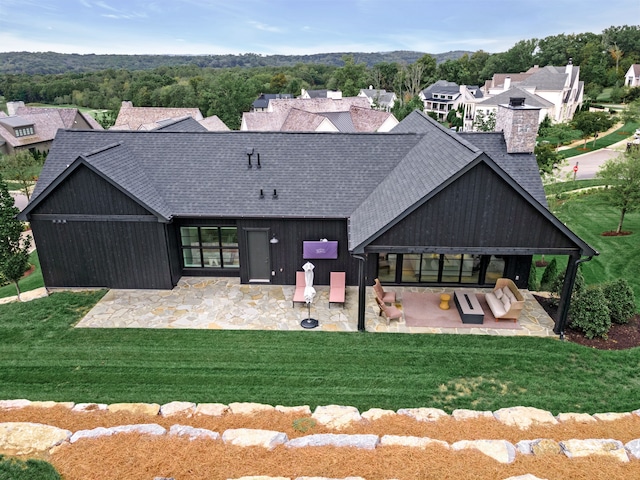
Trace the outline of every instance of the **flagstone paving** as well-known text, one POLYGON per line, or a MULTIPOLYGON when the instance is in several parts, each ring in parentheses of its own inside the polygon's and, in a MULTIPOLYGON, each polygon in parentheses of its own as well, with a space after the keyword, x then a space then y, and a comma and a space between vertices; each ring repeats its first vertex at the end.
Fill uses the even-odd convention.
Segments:
MULTIPOLYGON (((178 328, 201 329, 272 330, 304 330, 299 323, 309 316, 319 321, 319 326, 312 331, 333 331, 352 332, 357 331, 357 311, 358 287, 348 287, 344 306, 328 303, 329 286, 315 286, 317 293, 313 303, 308 307, 301 303, 291 304, 295 286, 240 284, 238 278, 204 277, 183 277, 173 290, 110 290, 79 323, 76 327, 97 328, 178 328)), ((365 321, 366 331, 406 333, 443 333, 518 336, 554 336, 552 320, 528 291, 521 291, 525 298, 525 306, 518 321, 521 329, 492 329, 490 324, 472 328, 441 328, 407 327, 403 321, 392 321, 388 327, 385 319, 379 315, 372 288, 367 287, 365 321)), ((397 306, 402 309, 402 292, 413 292, 452 293, 453 288, 397 287, 387 287, 397 293, 398 301, 397 306)), ((472 289, 479 293, 488 289, 472 289)))

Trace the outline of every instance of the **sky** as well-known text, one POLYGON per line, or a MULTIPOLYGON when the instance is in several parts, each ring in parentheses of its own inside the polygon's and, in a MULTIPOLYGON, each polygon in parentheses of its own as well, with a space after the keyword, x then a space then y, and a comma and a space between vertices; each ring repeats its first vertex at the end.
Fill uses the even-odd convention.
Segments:
POLYGON ((554 35, 590 32, 599 33, 611 26, 640 24, 640 0, 308 0, 0 0, 0 52, 18 51, 93 54, 237 54, 243 53, 297 55, 340 52, 384 52, 396 50, 409 50, 435 54, 456 50, 502 52, 512 47, 517 41, 554 35))

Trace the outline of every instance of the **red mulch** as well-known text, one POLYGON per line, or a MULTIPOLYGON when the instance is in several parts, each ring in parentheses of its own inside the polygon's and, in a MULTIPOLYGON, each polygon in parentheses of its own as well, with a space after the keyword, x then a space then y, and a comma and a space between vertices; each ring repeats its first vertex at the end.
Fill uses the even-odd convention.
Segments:
POLYGON ((633 233, 630 231, 623 231, 619 232, 615 231, 606 231, 602 233, 601 236, 608 236, 606 237, 613 236, 623 236, 630 235, 633 233))
MULTIPOLYGON (((640 346, 640 315, 636 315, 628 324, 612 324, 606 339, 597 338, 591 339, 586 338, 582 332, 567 326, 565 332, 565 340, 585 346, 602 350, 620 350, 632 348, 640 346)), ((548 299, 533 295, 536 299, 549 315, 555 320, 556 318, 557 308, 551 304, 548 299)))

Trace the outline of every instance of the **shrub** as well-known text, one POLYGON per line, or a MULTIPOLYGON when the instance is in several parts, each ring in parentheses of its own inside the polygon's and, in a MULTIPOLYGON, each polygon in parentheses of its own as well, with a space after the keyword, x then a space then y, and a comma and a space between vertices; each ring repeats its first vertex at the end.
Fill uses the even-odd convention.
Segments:
POLYGON ((527 288, 531 291, 538 291, 537 270, 535 262, 535 261, 532 260, 531 264, 530 269, 527 288))
POLYGON ((598 285, 594 285, 583 289, 575 294, 572 300, 569 312, 571 321, 570 326, 582 331, 588 339, 597 338, 606 338, 611 325, 611 317, 602 288, 598 285))
MULTIPOLYGON (((576 274, 575 280, 572 292, 572 296, 574 296, 578 293, 582 291, 586 286, 585 280, 583 275, 581 271, 581 264, 579 264, 576 274)), ((557 276, 555 280, 552 284, 549 290, 555 297, 559 298, 562 292, 563 284, 564 284, 565 272, 562 272, 557 276)))
POLYGON ((7 458, 0 454, 0 479, 23 480, 60 480, 61 478, 52 465, 44 461, 40 460, 31 459, 24 461, 17 459, 7 458))
POLYGON ((635 314, 635 299, 633 291, 626 280, 622 278, 601 285, 610 313, 612 323, 623 324, 627 324, 635 314))
POLYGON ((545 269, 542 275, 540 283, 540 289, 543 291, 550 291, 558 277, 557 264, 556 260, 554 257, 549 263, 545 269))

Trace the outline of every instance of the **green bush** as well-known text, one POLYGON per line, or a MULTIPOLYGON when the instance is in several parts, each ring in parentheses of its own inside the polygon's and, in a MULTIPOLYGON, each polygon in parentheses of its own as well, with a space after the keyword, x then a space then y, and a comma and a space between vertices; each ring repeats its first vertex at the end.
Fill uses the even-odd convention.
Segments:
POLYGON ((618 324, 627 324, 635 314, 635 297, 633 291, 626 280, 622 278, 601 285, 609 309, 612 322, 618 324))
POLYGON ((535 263, 536 262, 532 260, 530 268, 530 271, 528 281, 528 287, 527 285, 528 290, 533 291, 538 291, 537 271, 535 263))
POLYGON ((540 283, 540 289, 543 291, 550 291, 552 287, 558 278, 557 263, 555 258, 553 258, 546 267, 542 275, 540 283))
POLYGON ((611 317, 602 288, 598 285, 594 285, 583 289, 575 293, 570 306, 569 313, 571 327, 581 330, 587 338, 606 338, 611 325, 611 317))
POLYGON ((31 459, 24 461, 16 459, 7 458, 0 454, 0 480, 61 480, 61 476, 56 471, 51 464, 44 461, 31 459))

